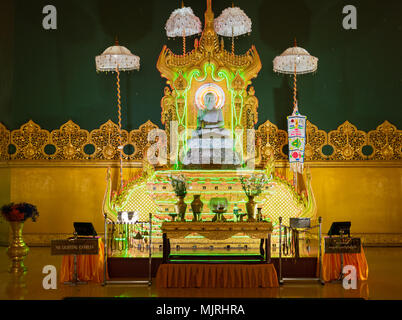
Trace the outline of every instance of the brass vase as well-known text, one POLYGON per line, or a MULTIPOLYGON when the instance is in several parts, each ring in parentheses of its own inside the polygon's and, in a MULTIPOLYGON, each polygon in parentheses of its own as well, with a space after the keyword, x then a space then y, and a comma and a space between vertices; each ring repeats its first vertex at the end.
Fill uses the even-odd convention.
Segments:
POLYGON ((255 214, 255 210, 256 204, 254 201, 254 196, 248 196, 248 202, 246 203, 247 217, 247 221, 250 222, 254 222, 255 220, 254 216, 255 214))
POLYGON ((191 206, 193 214, 193 221, 196 222, 201 220, 200 217, 202 210, 203 206, 203 202, 201 200, 200 195, 194 195, 194 198, 191 204, 191 206))
POLYGON ((180 221, 184 222, 185 220, 185 216, 187 204, 184 201, 185 196, 178 196, 179 199, 177 203, 176 204, 176 209, 178 216, 178 221, 180 221))
POLYGON ((24 224, 23 222, 16 222, 12 221, 14 222, 9 222, 10 226, 10 246, 8 247, 7 254, 11 260, 11 265, 9 271, 10 273, 17 274, 25 273, 27 269, 24 265, 24 258, 28 255, 29 249, 25 243, 23 239, 22 232, 24 224))

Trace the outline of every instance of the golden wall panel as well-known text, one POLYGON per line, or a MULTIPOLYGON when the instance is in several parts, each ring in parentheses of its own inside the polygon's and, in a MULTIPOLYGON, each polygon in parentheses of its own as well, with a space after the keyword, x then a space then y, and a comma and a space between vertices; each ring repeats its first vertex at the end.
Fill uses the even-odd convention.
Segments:
MULTIPOLYGON (((33 244, 43 245, 44 239, 50 239, 58 234, 66 235, 73 233, 73 221, 91 221, 99 233, 103 232, 102 202, 106 186, 106 175, 107 167, 112 164, 113 190, 117 187, 118 163, 103 161, 66 161, 61 164, 57 161, 11 161, 6 163, 0 161, 0 176, 2 180, 0 196, 2 202, 15 202, 26 201, 36 205, 40 214, 38 221, 34 223, 28 220, 23 229, 33 244)), ((348 161, 348 166, 344 166, 340 161, 307 161, 312 175, 312 183, 317 205, 317 214, 323 217, 323 233, 327 232, 333 221, 352 221, 352 233, 364 235, 368 244, 402 244, 402 213, 401 209, 402 189, 401 181, 402 167, 401 162, 388 166, 389 162, 375 161, 348 161)), ((138 169, 126 162, 123 173, 126 180, 133 176, 138 169)), ((4 221, 0 223, 0 241, 5 238, 4 233, 8 230, 4 221)), ((281 167, 287 166, 287 161, 277 164, 281 167)))

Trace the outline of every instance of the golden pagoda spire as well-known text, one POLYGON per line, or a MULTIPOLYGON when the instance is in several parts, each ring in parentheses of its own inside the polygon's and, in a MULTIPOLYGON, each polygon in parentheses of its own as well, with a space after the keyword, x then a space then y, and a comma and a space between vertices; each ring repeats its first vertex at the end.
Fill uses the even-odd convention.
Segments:
POLYGON ((200 49, 203 51, 211 52, 217 50, 219 50, 219 40, 217 35, 214 29, 214 14, 212 10, 211 0, 207 0, 207 8, 205 12, 205 25, 200 41, 200 49))

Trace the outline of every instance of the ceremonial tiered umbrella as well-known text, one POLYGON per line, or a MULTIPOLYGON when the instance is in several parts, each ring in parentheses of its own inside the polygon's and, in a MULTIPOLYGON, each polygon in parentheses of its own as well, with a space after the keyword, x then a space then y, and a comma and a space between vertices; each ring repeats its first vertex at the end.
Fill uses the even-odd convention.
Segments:
POLYGON ((306 117, 300 114, 298 110, 297 91, 297 83, 296 78, 297 74, 302 74, 311 73, 317 70, 318 58, 310 55, 305 49, 298 47, 295 40, 295 46, 287 49, 273 60, 273 70, 276 72, 286 74, 293 74, 294 79, 293 113, 288 119, 289 158, 290 167, 294 174, 296 187, 297 185, 297 172, 302 173, 303 169, 305 142, 305 131, 306 117))
POLYGON ((115 45, 109 47, 100 55, 95 58, 97 72, 116 72, 117 97, 118 113, 119 137, 119 141, 120 169, 120 187, 123 187, 122 159, 123 157, 122 153, 123 151, 122 139, 121 110, 120 82, 120 71, 126 71, 139 70, 140 66, 140 59, 138 56, 134 55, 124 46, 120 46, 116 38, 115 45))
POLYGON ((216 33, 222 36, 228 37, 232 37, 232 54, 234 54, 234 37, 236 37, 247 33, 247 34, 251 33, 251 29, 252 25, 251 19, 245 14, 243 10, 238 7, 231 6, 223 10, 220 16, 214 20, 214 28, 216 33))
POLYGON ((169 38, 183 37, 183 56, 186 52, 186 37, 201 33, 202 32, 201 23, 200 19, 194 15, 193 10, 189 7, 184 7, 184 4, 182 2, 182 7, 177 9, 172 12, 165 26, 166 33, 169 38))

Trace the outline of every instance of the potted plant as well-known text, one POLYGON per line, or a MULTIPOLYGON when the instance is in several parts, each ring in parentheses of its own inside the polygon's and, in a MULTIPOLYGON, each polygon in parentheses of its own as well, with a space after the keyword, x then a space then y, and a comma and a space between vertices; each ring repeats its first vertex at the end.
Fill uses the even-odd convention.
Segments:
POLYGON ((11 238, 11 242, 8 248, 7 253, 11 261, 11 266, 8 272, 15 273, 23 273, 27 270, 23 262, 28 253, 29 249, 25 243, 23 239, 22 232, 24 223, 27 219, 31 218, 35 222, 39 215, 36 206, 28 203, 19 203, 17 204, 12 203, 5 205, 1 208, 1 212, 4 218, 9 222, 10 228, 11 238))
POLYGON ((184 175, 180 174, 175 176, 171 175, 168 176, 174 191, 176 195, 179 199, 177 203, 176 204, 176 209, 178 216, 178 220, 181 221, 185 221, 185 216, 187 204, 183 201, 187 193, 187 184, 186 179, 184 175))
POLYGON ((257 175, 253 174, 249 177, 241 176, 240 179, 243 190, 248 198, 248 202, 246 204, 247 213, 248 219, 246 220, 250 222, 255 221, 254 217, 256 202, 255 204, 254 198, 262 193, 264 185, 269 181, 265 175, 266 174, 261 174, 257 175))

